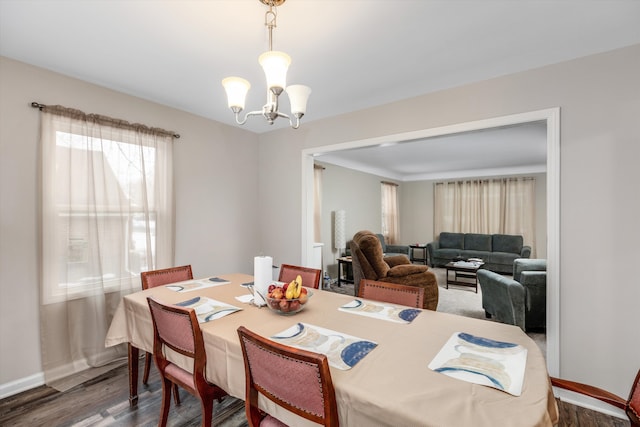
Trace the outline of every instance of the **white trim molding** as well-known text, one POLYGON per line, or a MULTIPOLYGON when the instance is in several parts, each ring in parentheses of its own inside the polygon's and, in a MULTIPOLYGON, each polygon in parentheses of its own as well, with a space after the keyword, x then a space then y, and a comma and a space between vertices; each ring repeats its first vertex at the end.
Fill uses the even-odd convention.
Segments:
POLYGON ((10 396, 41 386, 45 384, 43 371, 38 373, 2 384, 0 384, 0 400, 10 396))

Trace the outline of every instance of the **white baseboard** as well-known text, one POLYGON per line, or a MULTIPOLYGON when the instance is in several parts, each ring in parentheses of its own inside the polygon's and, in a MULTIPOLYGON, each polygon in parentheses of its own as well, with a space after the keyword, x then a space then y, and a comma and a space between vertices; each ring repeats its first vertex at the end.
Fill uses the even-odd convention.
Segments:
POLYGON ((44 372, 40 372, 35 374, 25 377, 6 383, 0 385, 0 400, 5 398, 13 395, 45 384, 44 379, 44 372))
POLYGON ((626 420, 628 420, 628 418, 623 410, 605 403, 596 399, 591 398, 581 394, 562 389, 554 388, 555 396, 564 402, 589 409, 626 420))

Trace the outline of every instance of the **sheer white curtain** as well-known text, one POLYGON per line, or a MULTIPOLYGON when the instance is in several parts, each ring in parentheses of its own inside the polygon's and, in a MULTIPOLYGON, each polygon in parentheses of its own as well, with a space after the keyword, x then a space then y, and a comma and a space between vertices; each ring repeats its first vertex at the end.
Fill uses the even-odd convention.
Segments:
POLYGON ((314 188, 313 199, 314 203, 313 207, 314 211, 313 213, 314 227, 314 242, 322 242, 321 227, 322 213, 322 179, 324 167, 314 164, 314 188))
POLYGON ((399 226, 399 216, 397 194, 397 184, 388 182, 381 182, 381 200, 382 222, 382 233, 387 243, 393 244, 398 242, 399 226))
POLYGON ((172 265, 174 249, 172 167, 172 133, 60 107, 45 107, 41 115, 41 246, 41 335, 43 368, 47 382, 93 366, 99 366, 127 353, 124 347, 105 349, 104 340, 114 312, 123 296, 141 288, 139 272, 172 265))
POLYGON ((535 178, 529 177, 485 180, 474 180, 436 183, 434 187, 434 232, 436 237, 442 232, 454 232, 522 235, 525 243, 535 249, 535 178))

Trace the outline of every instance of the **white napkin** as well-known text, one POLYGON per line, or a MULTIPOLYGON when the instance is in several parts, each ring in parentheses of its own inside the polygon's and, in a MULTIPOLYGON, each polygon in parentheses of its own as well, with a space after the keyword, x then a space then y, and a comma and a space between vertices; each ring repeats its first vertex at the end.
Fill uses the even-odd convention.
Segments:
POLYGON ((253 300, 253 296, 250 294, 244 294, 246 295, 236 296, 235 299, 237 300, 244 303, 251 303, 253 300))

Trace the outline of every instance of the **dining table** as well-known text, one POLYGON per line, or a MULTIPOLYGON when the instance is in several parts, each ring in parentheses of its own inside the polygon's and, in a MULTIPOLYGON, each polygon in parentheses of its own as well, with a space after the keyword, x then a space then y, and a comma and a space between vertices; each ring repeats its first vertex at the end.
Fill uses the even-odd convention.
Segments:
MULTIPOLYGON (((360 300, 355 297, 320 289, 309 289, 310 296, 302 311, 293 315, 281 315, 264 306, 260 307, 247 302, 249 291, 245 284, 253 282, 253 276, 241 273, 214 275, 211 284, 179 292, 180 286, 159 286, 124 296, 115 314, 106 337, 105 346, 127 343, 129 347, 129 373, 130 403, 137 403, 138 361, 139 351, 152 352, 154 332, 147 297, 152 296, 163 302, 175 304, 202 297, 240 308, 231 314, 200 324, 204 340, 207 359, 206 378, 232 396, 245 400, 245 374, 243 357, 237 330, 241 325, 265 337, 275 337, 301 324, 343 334, 376 344, 347 369, 330 368, 341 426, 475 426, 552 426, 558 423, 558 411, 544 357, 538 345, 518 327, 486 320, 427 310, 418 310, 409 322, 396 322, 352 312, 343 308, 360 300), (501 389, 460 379, 429 367, 456 334, 481 338, 493 343, 509 343, 526 350, 520 394, 516 395, 501 389)), ((277 406, 264 397, 259 402, 262 408, 289 425, 315 425, 277 406)), ((190 370, 186 359, 177 354, 168 354, 169 359, 190 370)), ((209 277, 193 283, 206 284, 209 277)))

